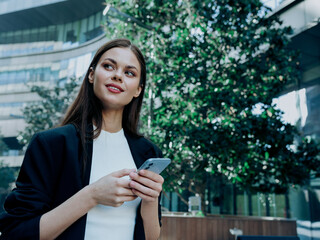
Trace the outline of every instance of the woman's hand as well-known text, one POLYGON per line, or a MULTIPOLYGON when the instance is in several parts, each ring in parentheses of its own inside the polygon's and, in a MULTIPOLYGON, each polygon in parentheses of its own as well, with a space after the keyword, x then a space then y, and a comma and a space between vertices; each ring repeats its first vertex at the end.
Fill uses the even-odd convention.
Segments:
POLYGON ((158 216, 158 198, 162 190, 162 185, 164 181, 163 177, 151 171, 146 170, 142 170, 138 173, 134 172, 130 172, 129 177, 130 175, 131 181, 129 185, 132 189, 133 193, 138 196, 142 199, 141 206, 141 216, 142 216, 146 239, 158 239, 160 235, 160 228, 158 216))
POLYGON ((130 172, 129 177, 130 175, 131 181, 128 185, 132 188, 132 192, 136 195, 140 197, 143 201, 150 202, 155 202, 158 198, 162 190, 162 185, 164 181, 163 177, 162 176, 151 171, 146 170, 142 170, 138 173, 134 172, 130 172))
POLYGON ((131 172, 136 171, 133 169, 124 169, 117 171, 103 177, 90 185, 92 197, 96 204, 100 204, 110 206, 117 207, 121 206, 124 202, 131 201, 137 198, 137 197, 131 190, 129 186, 130 181, 129 178, 123 178, 124 176, 128 176, 131 172))

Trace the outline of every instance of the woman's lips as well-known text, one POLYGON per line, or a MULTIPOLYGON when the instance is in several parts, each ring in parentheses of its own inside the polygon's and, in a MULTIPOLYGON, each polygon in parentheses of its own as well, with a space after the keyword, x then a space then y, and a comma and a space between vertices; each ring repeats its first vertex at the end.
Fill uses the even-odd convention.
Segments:
POLYGON ((120 93, 124 91, 120 86, 113 84, 107 84, 106 86, 109 91, 113 93, 120 93))

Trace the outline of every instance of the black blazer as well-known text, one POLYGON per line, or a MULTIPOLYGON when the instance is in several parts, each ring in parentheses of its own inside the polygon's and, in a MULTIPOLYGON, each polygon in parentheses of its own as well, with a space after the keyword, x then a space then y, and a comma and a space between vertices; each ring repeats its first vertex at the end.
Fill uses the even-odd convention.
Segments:
MULTIPOLYGON (((92 141, 87 143, 88 163, 83 176, 82 173, 82 162, 81 157, 83 153, 79 133, 73 125, 70 124, 65 126, 41 132, 34 135, 27 149, 16 183, 16 187, 8 196, 4 205, 6 212, 0 216, 0 232, 2 232, 0 239, 39 239, 39 222, 42 215, 56 207, 65 201, 89 183, 92 155, 92 141)), ((162 157, 162 153, 154 144, 142 137, 137 137, 125 133, 131 152, 137 168, 141 166, 144 161, 151 157, 162 157)), ((87 214, 78 220, 59 236, 57 239, 84 239, 86 220, 87 214)), ((134 239, 145 239, 143 224, 140 212, 141 203, 138 208, 137 213, 134 235, 134 239)), ((158 212, 160 222, 161 218, 160 198, 158 212)))

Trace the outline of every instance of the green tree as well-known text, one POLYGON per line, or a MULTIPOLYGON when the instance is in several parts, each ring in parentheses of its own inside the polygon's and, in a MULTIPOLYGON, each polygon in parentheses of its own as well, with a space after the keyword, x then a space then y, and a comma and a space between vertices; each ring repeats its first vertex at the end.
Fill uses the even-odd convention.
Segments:
POLYGON ((73 77, 68 80, 64 83, 56 83, 56 85, 52 87, 47 86, 42 83, 34 83, 30 84, 30 91, 36 93, 40 97, 40 101, 32 102, 27 105, 23 110, 23 115, 25 120, 28 126, 19 134, 18 139, 21 144, 26 145, 28 144, 34 134, 40 131, 46 130, 58 125, 66 110, 73 100, 78 89, 79 84, 79 80, 73 77))
POLYGON ((282 121, 282 114, 271 101, 282 92, 286 84, 296 81, 299 76, 297 66, 296 53, 288 49, 289 36, 292 32, 289 27, 281 27, 281 22, 275 16, 267 17, 269 10, 258 0, 221 0, 217 1, 207 0, 200 1, 190 0, 165 0, 161 1, 147 0, 117 1, 107 1, 108 17, 106 28, 108 37, 124 37, 132 40, 146 53, 149 78, 146 102, 148 106, 143 122, 144 132, 163 149, 164 155, 171 158, 173 162, 165 174, 165 189, 174 191, 181 195, 184 190, 199 194, 204 201, 208 175, 230 181, 250 191, 269 192, 286 192, 290 184, 306 184, 312 170, 319 171, 317 166, 319 147, 314 141, 309 140, 309 145, 304 141, 296 152, 293 148, 295 137, 300 138, 296 128, 282 121), (314 154, 307 158, 309 147, 315 148, 314 154))

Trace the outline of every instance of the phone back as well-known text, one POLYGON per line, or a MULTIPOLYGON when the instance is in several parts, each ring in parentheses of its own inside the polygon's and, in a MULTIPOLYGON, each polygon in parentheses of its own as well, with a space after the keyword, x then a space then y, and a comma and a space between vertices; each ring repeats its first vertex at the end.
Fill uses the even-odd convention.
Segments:
POLYGON ((170 164, 171 160, 167 158, 151 158, 144 162, 144 164, 137 170, 139 171, 143 169, 151 171, 156 173, 159 174, 170 164))

